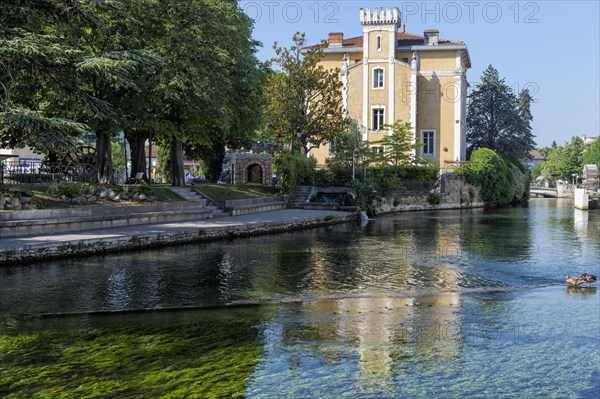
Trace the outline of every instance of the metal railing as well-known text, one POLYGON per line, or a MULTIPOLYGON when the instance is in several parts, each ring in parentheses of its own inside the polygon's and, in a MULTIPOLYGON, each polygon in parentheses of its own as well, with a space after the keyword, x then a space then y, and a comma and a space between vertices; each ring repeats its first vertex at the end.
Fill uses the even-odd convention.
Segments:
POLYGON ((9 161, 7 160, 0 163, 0 177, 3 184, 38 184, 61 183, 71 182, 72 183, 96 183, 96 171, 95 166, 87 163, 67 162, 22 161, 9 161))

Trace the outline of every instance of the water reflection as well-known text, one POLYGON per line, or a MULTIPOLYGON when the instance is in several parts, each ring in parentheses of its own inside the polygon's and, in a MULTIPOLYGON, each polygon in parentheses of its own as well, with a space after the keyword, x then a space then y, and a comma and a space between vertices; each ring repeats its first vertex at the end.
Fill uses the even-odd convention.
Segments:
POLYGON ((584 296, 590 295, 594 295, 598 292, 596 287, 585 287, 571 286, 567 286, 566 289, 567 294, 576 294, 584 296))
POLYGON ((461 295, 454 293, 426 296, 407 297, 384 295, 312 300, 299 304, 281 306, 270 321, 262 325, 265 339, 264 354, 252 378, 246 398, 291 397, 337 397, 360 398, 435 397, 461 398, 466 397, 493 397, 501 387, 505 395, 533 398, 578 396, 577 391, 598 393, 598 385, 595 379, 599 343, 597 335, 598 300, 581 302, 580 296, 562 297, 560 288, 532 293, 488 293, 461 295), (590 351, 583 357, 576 349, 585 344, 590 351), (565 323, 560 313, 570 314, 569 322, 565 323), (572 329, 573 323, 586 323, 580 328, 572 329), (574 378, 581 382, 575 386, 570 383, 574 378))
POLYGON ((297 232, 107 256, 42 263, 35 265, 0 268, 0 313, 19 313, 60 312, 83 310, 165 307, 222 303, 239 300, 319 296, 341 293, 372 293, 411 290, 437 291, 464 288, 562 284, 562 276, 600 272, 599 213, 574 214, 570 201, 532 200, 529 207, 499 209, 403 213, 379 218, 362 227, 353 223, 297 232))

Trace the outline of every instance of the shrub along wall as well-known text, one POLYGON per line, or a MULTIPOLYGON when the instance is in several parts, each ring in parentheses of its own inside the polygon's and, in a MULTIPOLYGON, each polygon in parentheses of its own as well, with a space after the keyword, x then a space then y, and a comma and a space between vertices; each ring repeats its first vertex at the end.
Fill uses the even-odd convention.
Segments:
POLYGON ((288 154, 277 154, 274 158, 274 162, 273 166, 278 178, 276 186, 283 195, 288 196, 292 195, 297 185, 313 185, 315 180, 316 159, 312 157, 305 157, 299 154, 292 155, 288 154))
POLYGON ((524 169, 506 161, 492 150, 485 148, 481 148, 472 153, 470 163, 458 169, 455 173, 464 177, 467 182, 481 188, 481 193, 482 199, 485 203, 503 205, 523 201, 529 199, 529 175, 524 169))

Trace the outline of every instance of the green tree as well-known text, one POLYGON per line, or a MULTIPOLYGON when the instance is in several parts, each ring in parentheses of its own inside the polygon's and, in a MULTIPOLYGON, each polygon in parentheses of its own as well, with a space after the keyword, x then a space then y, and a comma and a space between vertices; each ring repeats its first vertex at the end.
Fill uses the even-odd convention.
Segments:
POLYGON ((82 117, 96 135, 96 169, 98 181, 102 183, 114 183, 111 139, 121 130, 120 122, 124 119, 121 115, 124 103, 123 98, 129 93, 142 91, 134 79, 142 66, 154 64, 159 59, 151 52, 137 47, 143 42, 132 37, 134 32, 128 25, 138 23, 125 8, 135 0, 122 0, 118 3, 110 2, 106 10, 99 10, 95 15, 101 23, 81 33, 81 39, 86 54, 84 60, 78 65, 83 93, 98 99, 98 104, 102 104, 94 114, 83 113, 82 117))
POLYGON ((600 169, 600 139, 596 139, 594 143, 584 150, 582 161, 583 165, 590 164, 596 164, 600 169))
POLYGON ((204 1, 166 0, 157 5, 156 23, 157 37, 151 48, 162 57, 164 65, 154 77, 155 81, 152 96, 157 104, 155 116, 159 128, 156 135, 171 149, 170 176, 172 185, 184 185, 183 164, 184 143, 210 149, 209 155, 219 152, 220 160, 224 155, 224 147, 231 137, 238 138, 249 132, 253 132, 256 121, 255 114, 260 115, 260 80, 254 50, 256 43, 250 39, 251 21, 237 7, 237 2, 224 0, 204 1))
POLYGON ((482 200, 487 203, 493 203, 502 205, 510 203, 514 196, 513 182, 511 169, 507 163, 497 154, 493 150, 486 148, 480 148, 473 152, 470 163, 458 169, 456 173, 463 176, 470 183, 481 187, 481 192, 482 200))
POLYGON ((365 160, 368 153, 367 144, 362 139, 362 134, 356 122, 354 121, 350 121, 346 129, 340 133, 336 135, 331 144, 331 149, 332 157, 328 158, 326 161, 329 166, 333 166, 346 168, 350 168, 354 158, 355 166, 357 166, 365 160))
POLYGON ((375 145, 380 145, 384 147, 384 151, 383 154, 373 154, 373 160, 376 161, 383 162, 386 164, 396 166, 407 164, 414 161, 411 151, 419 147, 419 144, 412 144, 412 128, 410 123, 398 120, 392 125, 383 126, 385 130, 392 130, 391 134, 384 136, 381 140, 371 143, 375 145))
MULTIPOLYGON (((518 128, 517 132, 518 138, 518 145, 522 147, 521 151, 527 152, 526 157, 522 158, 514 157, 514 160, 521 161, 531 158, 528 152, 534 149, 536 144, 534 140, 534 136, 532 133, 531 122, 533 118, 531 111, 531 103, 534 101, 527 89, 523 89, 519 94, 517 101, 518 123, 518 128)), ((512 162, 517 166, 518 162, 512 162)))
POLYGON ((470 152, 474 151, 479 148, 490 148, 511 162, 516 164, 529 157, 529 151, 534 148, 533 136, 531 132, 530 123, 532 119, 530 109, 531 97, 526 90, 521 93, 518 100, 511 89, 505 84, 505 80, 500 78, 498 71, 490 65, 483 73, 481 82, 469 96, 469 102, 467 120, 467 140, 470 152))
POLYGON ((132 21, 124 9, 125 1, 44 1, 22 0, 3 7, 0 23, 1 56, 0 71, 5 95, 0 100, 0 127, 2 146, 29 146, 45 152, 60 152, 62 147, 76 144, 77 136, 87 131, 93 131, 96 135, 96 167, 98 180, 103 183, 112 183, 112 162, 110 136, 117 132, 115 99, 129 90, 138 90, 132 78, 139 63, 149 60, 150 53, 122 46, 121 31, 132 21))
POLYGON ((319 45, 307 47, 305 34, 297 33, 293 37, 294 44, 289 48, 281 48, 275 41, 274 48, 277 56, 270 61, 280 69, 268 76, 266 94, 267 103, 265 116, 268 129, 282 142, 294 147, 299 141, 304 154, 326 142, 332 142, 336 135, 346 129, 342 111, 341 81, 339 77, 339 70, 326 70, 319 64, 323 57, 324 42, 319 45))
POLYGON ((65 98, 77 98, 81 107, 92 112, 97 99, 82 95, 74 77, 78 70, 77 66, 83 60, 84 52, 75 44, 67 39, 77 36, 77 32, 96 23, 92 6, 89 2, 82 2, 73 0, 41 2, 24 0, 16 2, 4 2, 0 14, 0 148, 18 148, 28 146, 45 153, 56 150, 76 148, 76 137, 90 128, 75 118, 71 108, 61 108, 65 98))
POLYGON ((559 146, 552 149, 548 154, 542 167, 542 171, 546 175, 570 181, 572 174, 582 174, 583 158, 583 154, 585 147, 585 145, 580 137, 574 136, 569 143, 567 141, 563 147, 559 146))

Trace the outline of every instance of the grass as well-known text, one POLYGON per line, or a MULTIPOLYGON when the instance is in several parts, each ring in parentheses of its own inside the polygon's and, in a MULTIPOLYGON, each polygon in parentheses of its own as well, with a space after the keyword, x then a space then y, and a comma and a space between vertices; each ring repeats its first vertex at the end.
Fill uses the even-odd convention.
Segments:
POLYGON ((254 185, 241 185, 219 184, 195 184, 194 187, 199 191, 206 195, 215 201, 221 204, 228 200, 233 200, 251 198, 278 195, 278 193, 276 188, 272 186, 254 185))
MULTIPOLYGON (((169 190, 164 189, 160 187, 154 187, 153 183, 154 194, 159 201, 170 202, 183 201, 185 200, 180 197, 174 193, 169 190)), ((170 187, 170 185, 166 186, 164 187, 170 187)))
MULTIPOLYGON (((29 190, 38 201, 39 201, 38 208, 46 209, 69 208, 74 205, 64 202, 59 196, 53 195, 50 192, 52 186, 56 186, 58 184, 22 184, 24 185, 10 186, 11 189, 18 189, 29 190)), ((152 191, 152 195, 160 202, 169 202, 184 201, 182 198, 168 190, 163 189, 166 187, 170 187, 170 184, 153 184, 138 186, 152 191)), ((127 201, 118 203, 122 205, 137 204, 135 201, 127 201)), ((101 205, 107 203, 113 204, 112 202, 105 200, 99 200, 96 204, 101 205)), ((132 185, 128 188, 134 191, 137 187, 132 185)), ((71 184, 75 188, 77 186, 82 186, 82 184, 71 184)), ((112 187, 116 190, 120 190, 117 185, 112 187)), ((64 186, 69 186, 70 184, 63 183, 64 186)), ((144 193, 147 195, 150 193, 144 193)))

